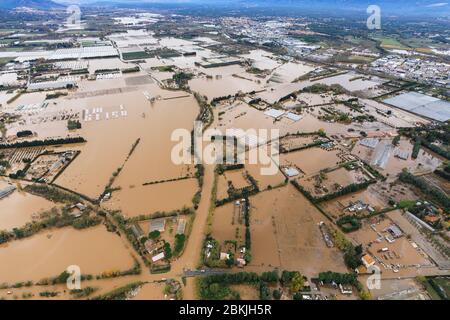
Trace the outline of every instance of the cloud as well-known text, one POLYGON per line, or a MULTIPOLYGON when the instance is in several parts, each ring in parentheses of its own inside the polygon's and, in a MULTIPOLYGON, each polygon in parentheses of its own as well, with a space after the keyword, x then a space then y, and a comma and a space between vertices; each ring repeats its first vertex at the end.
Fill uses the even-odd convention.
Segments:
POLYGON ((448 4, 447 2, 444 2, 440 3, 436 3, 425 6, 427 7, 438 7, 447 6, 448 4))

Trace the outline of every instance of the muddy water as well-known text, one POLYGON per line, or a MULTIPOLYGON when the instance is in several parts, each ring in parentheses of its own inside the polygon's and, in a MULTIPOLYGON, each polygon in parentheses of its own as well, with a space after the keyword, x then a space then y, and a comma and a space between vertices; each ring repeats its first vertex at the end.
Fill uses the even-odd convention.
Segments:
POLYGON ((124 270, 133 266, 133 260, 130 253, 124 246, 121 239, 115 234, 107 232, 103 226, 100 226, 80 231, 72 228, 67 228, 40 233, 28 239, 14 241, 0 247, 0 262, 0 282, 12 283, 17 281, 38 280, 45 277, 55 276, 59 274, 71 265, 79 265, 83 274, 96 274, 110 270, 124 270))
POLYGON ((192 90, 200 93, 205 96, 207 96, 209 100, 211 100, 216 97, 221 97, 230 95, 234 95, 240 91, 245 93, 254 91, 261 90, 261 86, 255 82, 245 79, 234 77, 232 75, 228 75, 221 78, 222 79, 217 79, 197 78, 189 81, 189 85, 192 90))
POLYGON ((16 190, 15 192, 4 199, 0 200, 0 230, 10 230, 15 227, 20 227, 33 220, 33 217, 38 218, 39 212, 50 209, 55 206, 55 204, 42 198, 34 196, 30 194, 16 190))
POLYGON ((170 211, 192 206, 192 198, 199 188, 196 179, 187 179, 174 182, 164 183, 146 186, 126 187, 119 191, 114 192, 112 199, 104 203, 104 207, 116 210, 121 210, 126 216, 137 216, 143 214, 151 214, 157 211, 170 211))
POLYGON ((339 272, 346 272, 342 254, 335 248, 328 248, 323 240, 318 226, 319 222, 325 220, 324 216, 315 208, 292 186, 288 186, 274 190, 261 193, 251 198, 252 209, 251 213, 252 261, 249 270, 261 270, 268 269, 272 266, 279 266, 284 269, 297 270, 308 276, 316 276, 319 272, 331 270, 339 272))
POLYGON ((244 176, 244 174, 245 174, 243 170, 232 170, 234 171, 229 171, 225 173, 227 180, 232 181, 233 185, 236 189, 240 189, 246 187, 250 185, 249 183, 244 176))
POLYGON ((169 97, 180 96, 180 92, 170 92, 161 90, 155 85, 140 86, 139 91, 80 99, 70 100, 71 105, 78 105, 80 109, 88 109, 91 113, 94 108, 102 108, 99 121, 93 120, 84 123, 80 133, 88 141, 83 148, 80 155, 56 182, 64 186, 93 197, 98 196, 103 190, 115 170, 123 164, 129 153, 134 142, 140 137, 140 143, 116 182, 120 186, 138 185, 146 182, 163 179, 176 178, 186 173, 187 169, 183 166, 176 166, 171 160, 171 150, 175 143, 170 141, 170 136, 173 130, 180 128, 185 128, 190 131, 199 108, 192 97, 167 100, 159 100, 151 104, 145 97, 143 92, 148 92, 153 96, 169 97), (112 112, 120 111, 120 105, 127 114, 112 118, 112 112), (106 113, 110 114, 108 119, 106 113))
POLYGON ((261 70, 271 70, 280 66, 280 63, 275 60, 275 58, 272 53, 262 50, 252 50, 249 54, 241 56, 245 58, 253 61, 252 66, 261 70))
POLYGON ((238 242, 238 246, 245 244, 245 225, 239 222, 235 213, 235 203, 229 203, 215 209, 213 222, 212 229, 212 236, 217 240, 218 240, 222 246, 223 242, 227 240, 234 240, 238 242))
MULTIPOLYGON (((384 168, 377 168, 384 174, 394 177, 404 169, 402 168, 408 168, 410 171, 418 173, 429 171, 433 171, 441 165, 444 159, 435 154, 433 154, 422 147, 419 153, 417 159, 412 159, 411 156, 413 148, 413 144, 407 139, 400 139, 399 145, 392 149, 387 160, 384 168), (401 159, 395 156, 395 153, 400 151, 408 153, 408 160, 401 159)), ((360 157, 370 163, 377 158, 377 154, 384 148, 384 145, 391 145, 391 139, 382 140, 374 149, 372 149, 358 144, 352 151, 352 153, 360 157)))
POLYGON ((139 290, 137 294, 132 300, 165 300, 164 289, 166 284, 162 283, 149 283, 144 285, 143 285, 139 290))
POLYGON ((290 62, 285 64, 274 70, 270 77, 269 82, 282 83, 289 83, 301 76, 302 76, 315 69, 316 68, 308 65, 290 62))
POLYGON ((130 126, 135 126, 141 139, 138 146, 119 177, 115 184, 124 187, 134 184, 136 185, 151 181, 181 177, 193 172, 192 167, 184 165, 178 165, 173 162, 171 158, 171 152, 173 147, 179 143, 179 141, 171 142, 171 136, 175 129, 185 129, 190 132, 193 127, 193 122, 198 112, 198 107, 195 99, 191 97, 159 101, 155 103, 153 107, 149 103, 143 111, 145 113, 145 117, 128 124, 130 126))
MULTIPOLYGON (((254 129, 279 129, 280 136, 290 133, 303 132, 314 132, 321 129, 325 130, 328 135, 346 135, 349 128, 353 128, 356 132, 370 130, 374 131, 380 128, 380 124, 378 123, 371 125, 366 123, 362 124, 353 123, 349 125, 337 123, 331 123, 319 120, 316 115, 309 111, 304 111, 299 113, 303 118, 298 121, 293 121, 283 117, 276 122, 272 117, 264 115, 264 111, 258 110, 242 103, 237 102, 231 106, 225 106, 217 107, 216 112, 216 117, 221 119, 217 128, 223 130, 230 128, 239 128, 243 130, 254 129), (217 115, 224 110, 226 114, 217 115)), ((381 124, 381 129, 387 127, 381 124)))
POLYGON ((339 163, 340 159, 337 155, 339 151, 335 150, 328 151, 320 148, 311 148, 309 149, 290 153, 281 155, 281 163, 284 165, 295 165, 299 167, 307 175, 312 174, 324 169, 336 166, 339 163))

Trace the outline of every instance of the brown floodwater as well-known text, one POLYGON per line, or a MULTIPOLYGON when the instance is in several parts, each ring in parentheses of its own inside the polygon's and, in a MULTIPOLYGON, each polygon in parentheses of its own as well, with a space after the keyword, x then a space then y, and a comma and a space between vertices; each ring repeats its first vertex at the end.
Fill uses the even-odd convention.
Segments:
POLYGON ((281 155, 281 163, 284 165, 296 165, 307 175, 318 172, 318 171, 336 166, 341 160, 338 155, 340 151, 336 150, 332 150, 328 151, 317 147, 304 150, 281 155))
POLYGON ((116 234, 107 232, 104 226, 99 226, 80 231, 72 228, 56 229, 40 233, 30 238, 14 241, 0 246, 0 282, 14 283, 18 281, 39 280, 46 277, 57 276, 71 265, 79 265, 82 274, 98 274, 105 271, 118 270, 124 270, 133 267, 133 260, 131 254, 124 246, 123 242, 116 234))
POLYGON ((20 227, 33 220, 33 217, 38 218, 40 212, 51 209, 55 204, 43 198, 39 197, 23 192, 16 190, 15 192, 7 197, 0 200, 0 230, 10 230, 15 227, 20 227))
POLYGON ((198 111, 198 106, 194 98, 190 97, 166 100, 157 100, 152 104, 146 98, 142 92, 148 92, 153 96, 159 96, 167 98, 180 96, 180 92, 162 91, 155 84, 141 86, 139 91, 118 94, 97 96, 83 99, 69 100, 73 104, 78 104, 81 110, 86 108, 91 113, 96 110, 101 110, 98 122, 94 116, 91 121, 84 121, 80 133, 88 142, 83 146, 81 154, 56 181, 56 183, 94 198, 101 194, 115 170, 123 165, 133 145, 137 139, 141 139, 139 144, 121 172, 114 186, 128 187, 132 185, 140 185, 146 182, 158 180, 175 178, 185 175, 188 169, 184 166, 173 164, 170 157, 172 147, 177 143, 170 140, 172 131, 179 128, 184 128, 190 131, 193 126, 193 121, 198 111), (119 116, 113 119, 113 112, 119 112, 119 116), (126 112, 123 114, 121 108, 126 112))
POLYGON ((116 210, 120 210, 126 215, 131 217, 143 214, 151 214, 157 211, 170 211, 192 206, 192 198, 198 189, 198 182, 194 179, 187 179, 178 181, 144 186, 125 187, 121 190, 114 192, 111 200, 103 203, 106 208, 116 210))
POLYGON ((321 221, 326 221, 325 217, 302 195, 290 184, 284 187, 260 193, 249 200, 252 207, 251 212, 252 260, 249 270, 257 270, 270 269, 269 267, 277 266, 287 270, 299 270, 307 276, 316 276, 320 272, 331 270, 339 272, 347 272, 341 252, 336 248, 328 248, 323 240, 318 224, 321 221))

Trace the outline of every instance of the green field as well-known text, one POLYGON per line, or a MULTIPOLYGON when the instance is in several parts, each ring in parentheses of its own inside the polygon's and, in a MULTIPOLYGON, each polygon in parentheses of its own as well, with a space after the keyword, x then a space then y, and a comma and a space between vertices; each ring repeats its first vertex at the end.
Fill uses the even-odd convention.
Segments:
POLYGON ((382 42, 380 43, 381 47, 388 49, 389 49, 410 50, 411 49, 400 42, 400 41, 394 38, 388 37, 377 37, 372 39, 382 42))

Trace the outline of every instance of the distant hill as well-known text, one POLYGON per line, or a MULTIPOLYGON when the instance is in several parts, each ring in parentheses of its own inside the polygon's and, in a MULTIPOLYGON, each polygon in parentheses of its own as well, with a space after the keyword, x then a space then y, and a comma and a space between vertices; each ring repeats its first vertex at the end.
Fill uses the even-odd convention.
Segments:
POLYGON ((50 0, 0 0, 0 8, 3 9, 13 9, 19 7, 26 7, 38 9, 43 9, 60 8, 63 6, 62 5, 50 0))
POLYGON ((366 14, 366 10, 369 5, 374 4, 380 6, 381 10, 385 14, 414 14, 418 15, 425 14, 430 14, 445 15, 450 13, 450 1, 446 0, 339 0, 78 0, 85 6, 93 5, 106 6, 116 6, 128 8, 169 8, 173 9, 188 8, 193 8, 212 9, 216 7, 225 8, 236 10, 266 9, 275 8, 279 14, 280 9, 299 13, 313 10, 331 14, 339 12, 339 16, 346 11, 351 15, 354 11, 366 14))

